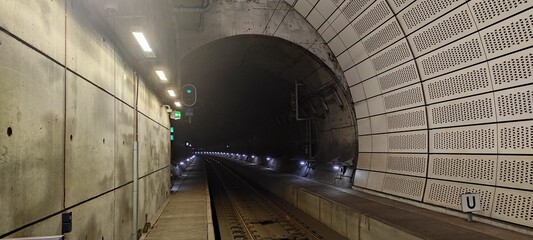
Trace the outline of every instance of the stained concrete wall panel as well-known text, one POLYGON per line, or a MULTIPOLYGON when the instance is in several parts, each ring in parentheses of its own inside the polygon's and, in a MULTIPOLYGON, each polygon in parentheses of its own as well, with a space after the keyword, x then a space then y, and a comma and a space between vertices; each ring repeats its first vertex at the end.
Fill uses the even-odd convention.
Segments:
POLYGON ((69 9, 71 13, 67 15, 67 23, 68 27, 67 36, 67 54, 68 52, 67 66, 75 72, 114 95, 114 51, 107 41, 105 36, 101 35, 88 25, 88 19, 89 12, 82 7, 78 3, 70 1, 71 5, 69 9))
POLYGON ((134 109, 118 100, 115 100, 115 146, 114 157, 115 161, 114 170, 114 186, 117 187, 126 183, 132 180, 133 145, 134 131, 134 109))
POLYGON ((306 213, 312 217, 319 220, 319 216, 320 212, 316 210, 320 208, 319 203, 320 199, 319 197, 312 194, 301 189, 299 189, 298 192, 298 208, 299 208, 306 213))
POLYGON ((343 236, 346 236, 347 232, 347 226, 348 228, 347 221, 347 213, 348 209, 345 207, 337 203, 333 203, 332 206, 332 221, 331 226, 333 230, 337 232, 343 236))
POLYGON ((139 123, 138 126, 138 133, 139 155, 138 159, 139 163, 139 175, 140 177, 144 176, 150 172, 149 166, 149 162, 151 157, 150 149, 151 145, 151 139, 152 139, 150 127, 152 121, 143 115, 139 113, 138 116, 139 123))
POLYGON ((0 8, 0 26, 46 54, 60 63, 64 63, 65 59, 65 48, 64 50, 65 38, 64 34, 65 30, 65 0, 51 1, 26 1, 10 0, 8 1, 2 1, 2 8, 0 8))
POLYGON ((319 209, 320 213, 319 218, 320 222, 331 228, 332 226, 332 202, 323 198, 320 198, 319 201, 320 206, 319 209))
POLYGON ((360 240, 360 227, 359 227, 361 215, 358 213, 354 211, 348 210, 346 213, 346 237, 351 240, 360 240))
POLYGON ((132 233, 132 215, 133 201, 132 196, 133 184, 131 183, 114 191, 114 239, 131 239, 132 233))
POLYGON ((68 239, 113 239, 115 226, 114 225, 115 220, 114 219, 114 193, 110 192, 71 209, 73 226, 72 228, 72 232, 64 235, 68 239))
POLYGON ((61 224, 59 224, 61 221, 61 215, 55 215, 51 217, 32 225, 14 233, 11 235, 7 236, 7 238, 21 238, 33 236, 48 236, 61 235, 61 224))
POLYGON ((134 91, 135 93, 134 84, 135 86, 133 71, 130 67, 125 64, 121 58, 117 55, 115 58, 115 96, 123 101, 132 107, 134 104, 134 91))
POLYGON ((84 80, 71 73, 67 73, 67 132, 66 136, 72 136, 72 140, 67 140, 66 149, 66 205, 70 206, 109 190, 113 187, 114 157, 115 138, 114 121, 114 107, 115 103, 113 97, 84 80))
POLYGON ((144 114, 145 115, 149 116, 149 91, 145 84, 142 80, 139 81, 138 90, 138 111, 144 114))
POLYGON ((63 184, 63 164, 64 100, 62 94, 64 92, 63 69, 5 34, 0 32, 0 74, 0 126, 1 130, 0 139, 0 167, 3 171, 0 175, 0 211, 2 215, 0 219, 0 232, 3 233, 60 210, 62 206, 63 184), (23 202, 24 206, 19 205, 23 202))

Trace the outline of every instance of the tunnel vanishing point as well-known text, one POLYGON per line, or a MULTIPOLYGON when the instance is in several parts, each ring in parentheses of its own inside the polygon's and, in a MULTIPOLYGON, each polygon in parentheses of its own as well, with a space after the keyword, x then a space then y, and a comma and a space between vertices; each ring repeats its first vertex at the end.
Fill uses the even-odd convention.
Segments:
MULTIPOLYGON (((466 218, 460 197, 467 193, 479 194, 479 210, 473 213, 474 221, 490 236, 500 229, 533 237, 533 0, 523 0, 222 0, 3 0, 0 4, 0 238, 57 236, 64 235, 65 239, 137 239, 174 195, 171 189, 187 170, 178 166, 195 153, 246 159, 252 156, 262 159, 255 164, 286 174, 373 199, 383 199, 452 218, 466 218), (195 103, 187 104, 185 86, 195 86, 195 103)), ((389 227, 423 238, 414 231, 396 227, 392 222, 380 221, 389 227)), ((322 222, 320 208, 303 209, 322 222)), ((364 234, 350 239, 395 239, 364 234)), ((358 222, 357 228, 371 228, 368 222, 358 222)), ((257 176, 260 185, 268 181, 257 176)), ((329 217, 330 228, 338 232, 329 217)))

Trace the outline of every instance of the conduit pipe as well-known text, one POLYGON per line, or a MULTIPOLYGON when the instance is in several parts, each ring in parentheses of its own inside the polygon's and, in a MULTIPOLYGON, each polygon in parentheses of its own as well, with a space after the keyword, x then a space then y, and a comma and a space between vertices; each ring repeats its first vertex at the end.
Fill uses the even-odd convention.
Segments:
POLYGON ((136 72, 134 72, 135 83, 134 116, 134 123, 133 146, 133 177, 133 187, 132 196, 133 200, 132 215, 132 240, 138 240, 137 232, 138 224, 138 100, 139 82, 139 78, 136 72))
POLYGON ((202 14, 209 11, 211 8, 213 4, 213 0, 204 0, 202 6, 200 7, 176 7, 174 8, 174 12, 179 13, 197 13, 202 14))

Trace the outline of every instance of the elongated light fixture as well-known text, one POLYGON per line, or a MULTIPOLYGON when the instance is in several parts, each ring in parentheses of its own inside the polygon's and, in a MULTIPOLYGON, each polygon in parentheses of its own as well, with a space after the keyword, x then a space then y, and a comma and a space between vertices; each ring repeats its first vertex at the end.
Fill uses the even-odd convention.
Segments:
POLYGON ((176 95, 174 91, 175 90, 167 90, 168 94, 172 97, 176 97, 176 95))
POLYGON ((168 79, 165 74, 164 71, 161 70, 157 70, 155 71, 160 80, 164 81, 168 81, 168 79))

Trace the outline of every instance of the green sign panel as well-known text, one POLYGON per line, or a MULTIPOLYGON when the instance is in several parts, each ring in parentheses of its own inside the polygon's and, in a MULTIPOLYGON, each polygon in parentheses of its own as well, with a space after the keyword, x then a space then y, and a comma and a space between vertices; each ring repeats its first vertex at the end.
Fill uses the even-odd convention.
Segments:
POLYGON ((174 114, 175 115, 174 118, 179 120, 180 118, 181 120, 181 111, 175 111, 174 114))

